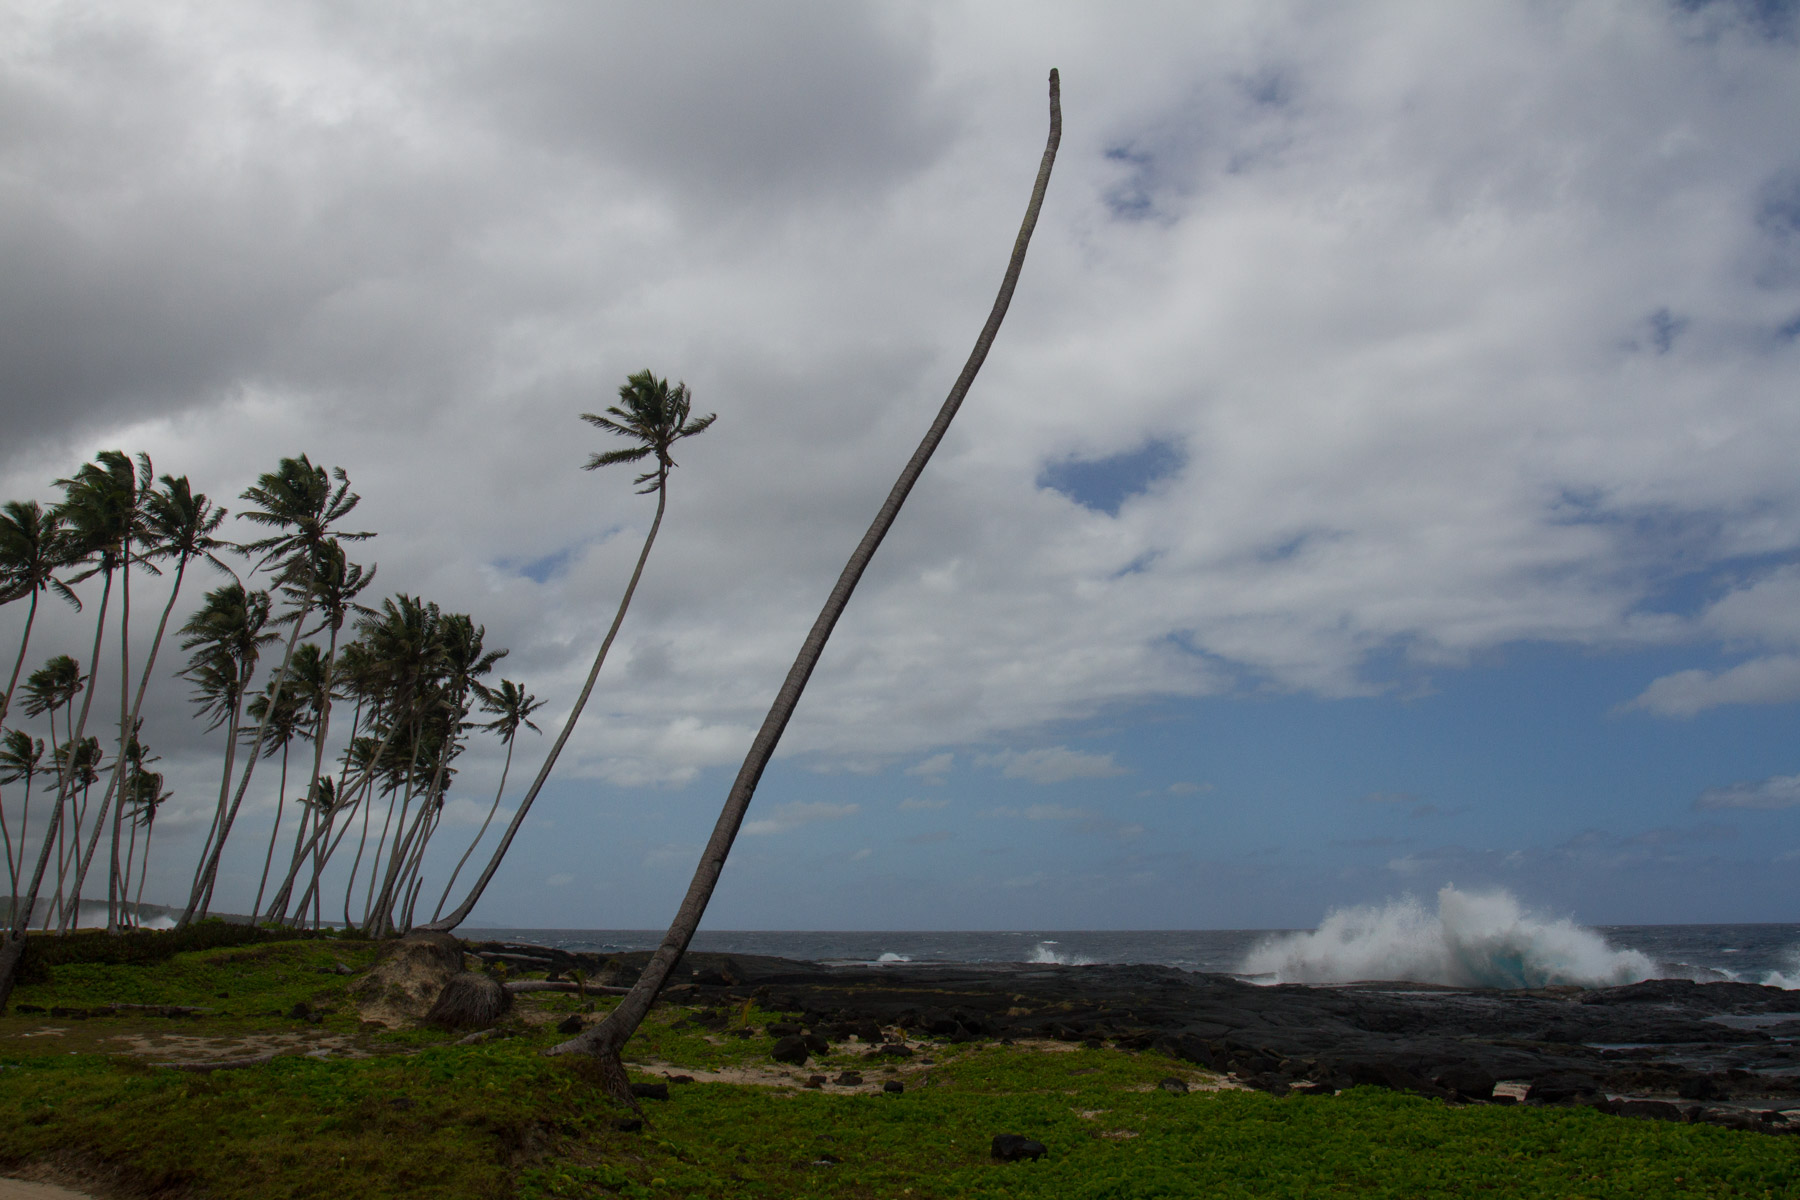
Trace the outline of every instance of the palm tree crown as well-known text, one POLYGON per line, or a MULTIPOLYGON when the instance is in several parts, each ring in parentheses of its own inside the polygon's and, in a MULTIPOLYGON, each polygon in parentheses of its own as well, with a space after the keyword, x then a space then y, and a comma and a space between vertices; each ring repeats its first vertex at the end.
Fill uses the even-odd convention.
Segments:
POLYGON ((39 590, 52 590, 77 609, 81 607, 79 599, 54 573, 73 562, 74 556, 59 512, 43 509, 37 502, 8 501, 0 511, 0 603, 8 603, 39 590))
POLYGON ((583 469, 592 470, 617 463, 637 462, 655 454, 657 467, 636 478, 642 493, 660 491, 670 469, 676 465, 670 454, 674 442, 701 433, 716 420, 716 413, 690 421, 691 397, 685 382, 670 386, 666 379, 658 380, 648 368, 630 376, 618 391, 624 406, 608 406, 605 415, 582 413, 582 419, 615 435, 636 440, 639 445, 592 455, 583 469))

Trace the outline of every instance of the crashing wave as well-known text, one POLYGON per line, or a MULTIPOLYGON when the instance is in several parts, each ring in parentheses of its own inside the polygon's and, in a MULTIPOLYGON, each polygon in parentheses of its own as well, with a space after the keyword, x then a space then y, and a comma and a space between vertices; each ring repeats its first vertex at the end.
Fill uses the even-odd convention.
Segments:
POLYGON ((1657 964, 1639 951, 1615 949, 1599 934, 1565 919, 1530 914, 1507 892, 1470 893, 1447 886, 1439 891, 1435 914, 1410 896, 1383 905, 1332 910, 1316 931, 1278 935, 1258 945, 1248 954, 1240 971, 1259 982, 1333 984, 1367 980, 1395 980, 1463 987, 1524 988, 1556 985, 1617 986, 1658 976, 1657 964))
POLYGON ((1095 961, 1084 956, 1058 951, 1052 948, 1060 944, 1054 941, 1047 940, 1037 943, 1030 958, 1025 961, 1034 964, 1057 965, 1088 965, 1095 961))

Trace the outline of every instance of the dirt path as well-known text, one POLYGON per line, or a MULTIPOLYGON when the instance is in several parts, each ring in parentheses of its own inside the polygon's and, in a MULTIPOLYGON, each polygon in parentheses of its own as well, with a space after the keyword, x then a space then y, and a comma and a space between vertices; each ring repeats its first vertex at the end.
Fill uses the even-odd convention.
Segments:
POLYGON ((94 1200, 86 1194, 52 1184, 0 1177, 0 1200, 94 1200))

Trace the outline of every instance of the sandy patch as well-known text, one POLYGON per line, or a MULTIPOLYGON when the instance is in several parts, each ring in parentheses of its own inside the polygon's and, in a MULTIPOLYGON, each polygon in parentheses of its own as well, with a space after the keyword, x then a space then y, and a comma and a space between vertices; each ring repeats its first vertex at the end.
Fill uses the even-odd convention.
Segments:
POLYGON ((372 1054, 347 1035, 326 1033, 272 1031, 264 1033, 212 1037, 184 1034, 134 1032, 114 1035, 103 1040, 120 1046, 119 1052, 156 1062, 200 1063, 270 1054, 305 1054, 314 1057, 369 1058, 372 1054))
POLYGON ((0 1200, 92 1200, 87 1194, 75 1191, 53 1184, 0 1177, 0 1200))

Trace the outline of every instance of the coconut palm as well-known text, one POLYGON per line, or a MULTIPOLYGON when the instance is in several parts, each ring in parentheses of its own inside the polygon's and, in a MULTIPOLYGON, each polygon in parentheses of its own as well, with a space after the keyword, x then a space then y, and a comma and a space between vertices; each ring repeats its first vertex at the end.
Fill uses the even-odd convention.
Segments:
POLYGON ((433 921, 437 919, 462 869, 484 836, 499 806, 509 772, 517 733, 522 726, 541 733, 541 729, 528 719, 543 703, 510 680, 502 679, 497 689, 478 688, 483 710, 496 718, 480 726, 498 735, 507 749, 502 772, 491 807, 475 837, 455 868, 433 915, 433 921))
POLYGON ((248 590, 236 580, 206 594, 199 609, 182 628, 181 649, 192 652, 186 667, 179 673, 194 685, 193 700, 210 730, 226 726, 226 740, 219 801, 200 859, 193 889, 181 922, 188 922, 209 896, 220 845, 228 829, 226 817, 245 695, 263 649, 279 636, 268 629, 272 606, 267 592, 248 590))
MULTIPOLYGON (((270 758, 279 753, 281 760, 275 816, 265 857, 265 863, 251 914, 259 914, 285 807, 290 748, 296 738, 304 741, 310 738, 310 715, 299 684, 301 676, 310 668, 318 674, 322 657, 316 645, 304 642, 298 649, 290 666, 289 686, 277 697, 272 684, 252 700, 245 711, 251 719, 267 727, 262 754, 270 758)), ((301 836, 305 833, 304 818, 301 823, 301 836)))
MULTIPOLYGON (((9 938, 0 948, 0 1009, 3 1009, 15 981, 18 963, 52 854, 56 853, 60 867, 62 849, 65 844, 64 813, 73 780, 60 769, 68 761, 65 756, 51 755, 58 785, 48 826, 43 833, 37 860, 20 902, 13 908, 9 938)), ((63 712, 66 726, 71 723, 73 699, 85 689, 85 680, 75 659, 67 655, 58 655, 28 677, 24 686, 24 710, 27 716, 48 716, 52 745, 56 744, 55 715, 63 712)))
POLYGON ((0 728, 4 725, 27 653, 41 594, 52 591, 79 611, 82 605, 73 591, 55 575, 72 562, 72 547, 63 527, 61 517, 53 510, 45 510, 36 502, 8 501, 0 511, 0 605, 29 596, 30 602, 21 642, 4 694, 0 696, 0 728))
POLYGON ((427 926, 434 930, 449 930, 465 921, 490 882, 560 756, 596 684, 597 678, 631 603, 666 510, 668 477, 676 465, 671 453, 676 442, 700 434, 715 422, 716 414, 691 419, 691 396, 685 383, 670 384, 647 369, 632 375, 619 390, 621 405, 609 406, 603 415, 583 413, 580 418, 596 427, 635 444, 591 454, 583 469, 596 470, 610 465, 651 461, 655 464, 635 479, 639 493, 657 496, 656 510, 632 574, 583 687, 538 772, 486 866, 467 896, 451 914, 427 926))
MULTIPOLYGON (((355 508, 361 497, 351 491, 347 475, 341 467, 328 471, 305 457, 281 459, 277 471, 263 474, 241 497, 255 506, 239 513, 240 518, 278 531, 241 548, 258 557, 253 570, 271 569, 291 604, 280 620, 292 626, 281 661, 273 676, 273 695, 279 697, 298 638, 317 597, 317 571, 329 555, 328 543, 369 539, 374 533, 337 531, 332 528, 355 508)), ((253 776, 266 732, 266 722, 258 722, 237 790, 219 820, 218 835, 202 859, 196 885, 177 927, 183 927, 209 904, 224 846, 253 776)))
MULTIPOLYGON (((356 602, 356 597, 372 583, 378 570, 374 567, 365 568, 348 560, 340 541, 328 539, 314 551, 313 567, 308 574, 313 609, 320 621, 307 635, 328 632, 328 646, 315 678, 304 674, 296 683, 308 691, 314 717, 313 756, 305 797, 309 803, 321 787, 325 744, 329 734, 332 706, 338 690, 337 677, 338 643, 344 623, 353 615, 370 615, 374 611, 356 602)), ((268 919, 276 919, 285 911, 292 884, 305 854, 298 839, 289 872, 269 904, 268 919)), ((334 817, 340 808, 334 803, 328 806, 310 805, 310 811, 334 817)), ((314 853, 315 868, 322 868, 323 858, 314 853)), ((324 825, 317 825, 314 832, 322 836, 327 832, 324 825)), ((283 587, 292 600, 294 584, 283 587)))
MULTIPOLYGON (((97 670, 100 645, 114 575, 120 580, 120 659, 118 735, 114 774, 103 796, 86 852, 78 850, 74 890, 77 901, 65 913, 65 923, 74 918, 83 881, 106 823, 107 812, 120 783, 131 720, 130 687, 130 637, 131 571, 135 546, 146 533, 144 500, 155 477, 149 457, 140 453, 135 462, 121 450, 99 452, 94 462, 83 464, 71 478, 57 481, 66 496, 58 508, 74 544, 87 556, 90 566, 74 577, 76 582, 96 574, 104 575, 103 596, 97 621, 91 675, 97 670)), ((119 821, 113 819, 113 861, 116 874, 119 821)), ((76 735, 84 731, 87 708, 94 696, 90 689, 76 735)), ((136 565, 159 574, 153 563, 144 560, 136 565)), ((116 877, 109 883, 109 893, 116 902, 116 877)), ((116 906, 108 905, 115 917, 116 906)))
MULTIPOLYGON (((9 730, 0 739, 0 785, 24 781, 24 793, 21 806, 17 856, 15 861, 12 836, 7 832, 5 849, 9 876, 9 919, 16 913, 19 904, 18 875, 23 868, 23 860, 29 832, 29 819, 32 785, 36 776, 42 772, 42 761, 45 749, 43 739, 34 739, 22 730, 9 730)), ((0 832, 5 832, 4 808, 0 806, 0 832)))
POLYGON ((588 1031, 553 1048, 552 1053, 583 1052, 597 1056, 608 1093, 627 1103, 635 1103, 618 1052, 645 1017, 673 966, 681 958, 699 924, 755 790, 834 627, 862 575, 961 404, 991 346, 1010 303, 1048 183, 1060 137, 1061 123, 1058 74, 1053 69, 1050 75, 1050 133, 1027 210, 994 306, 969 358, 927 434, 906 465, 867 532, 851 556, 808 635, 740 769, 676 918, 635 985, 612 1012, 588 1031))

